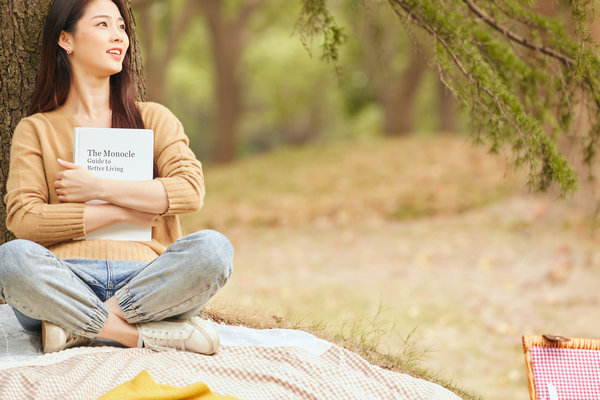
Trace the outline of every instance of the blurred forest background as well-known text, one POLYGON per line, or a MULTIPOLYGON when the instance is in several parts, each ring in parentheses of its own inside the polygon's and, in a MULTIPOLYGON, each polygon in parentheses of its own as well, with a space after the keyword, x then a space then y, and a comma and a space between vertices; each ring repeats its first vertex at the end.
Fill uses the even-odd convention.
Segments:
MULTIPOLYGON (((561 333, 576 336, 597 336, 600 325, 584 317, 597 311, 600 260, 595 235, 589 231, 597 203, 578 197, 563 201, 553 191, 548 195, 528 194, 525 175, 508 167, 509 154, 490 155, 486 146, 475 146, 470 117, 461 111, 429 61, 434 49, 416 28, 403 25, 385 0, 330 0, 326 4, 347 37, 336 64, 323 61, 319 40, 303 42, 296 28, 303 4, 299 1, 253 0, 133 0, 149 100, 165 104, 179 117, 206 172, 207 198, 203 211, 182 219, 186 232, 208 227, 224 231, 236 245, 236 269, 228 285, 212 304, 214 308, 293 321, 299 327, 317 327, 336 335, 357 339, 384 352, 401 355, 465 389, 492 398, 528 399, 520 337, 523 333, 561 333)), ((569 31, 568 1, 542 0, 531 5, 534 11, 559 20, 569 31)), ((600 43, 600 26, 590 25, 594 39, 600 43)))
POLYGON ((337 68, 321 60, 320 43, 315 43, 307 51, 294 29, 302 7, 301 2, 262 0, 239 1, 183 0, 139 0, 133 2, 142 50, 149 99, 167 104, 178 116, 186 128, 197 156, 206 162, 224 162, 281 147, 374 135, 402 135, 438 132, 452 133, 465 132, 469 126, 456 112, 456 103, 435 72, 428 68, 428 59, 432 50, 407 36, 386 1, 373 1, 366 7, 359 1, 333 1, 330 6, 337 22, 346 28, 348 40, 343 47, 337 68))

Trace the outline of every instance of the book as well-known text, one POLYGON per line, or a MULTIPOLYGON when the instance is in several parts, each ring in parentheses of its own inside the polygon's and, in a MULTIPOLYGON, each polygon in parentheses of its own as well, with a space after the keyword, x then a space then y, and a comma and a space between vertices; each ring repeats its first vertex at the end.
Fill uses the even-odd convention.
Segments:
MULTIPOLYGON (((74 127, 74 163, 84 167, 98 177, 119 180, 153 180, 153 149, 154 135, 152 130, 143 129, 104 128, 74 127)), ((85 236, 77 239, 107 239, 123 241, 151 241, 152 227, 143 227, 128 223, 118 223, 91 232, 85 236)), ((87 204, 100 204, 105 202, 98 200, 90 200, 87 204)))

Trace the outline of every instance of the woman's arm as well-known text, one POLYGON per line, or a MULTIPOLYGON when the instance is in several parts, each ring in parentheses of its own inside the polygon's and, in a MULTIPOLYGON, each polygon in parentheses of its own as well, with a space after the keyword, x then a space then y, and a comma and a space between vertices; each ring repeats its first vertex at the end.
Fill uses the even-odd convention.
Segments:
POLYGON ((58 158, 58 163, 65 169, 57 173, 54 185, 59 200, 63 202, 80 203, 92 200, 102 200, 115 205, 148 213, 161 214, 167 211, 168 205, 167 194, 163 184, 159 180, 141 181, 122 181, 97 177, 82 167, 58 158))
POLYGON ((84 220, 83 216, 85 205, 69 203, 57 204, 50 199, 53 194, 49 190, 46 179, 47 174, 52 175, 47 169, 43 159, 38 133, 48 131, 41 118, 31 117, 21 121, 15 129, 11 147, 10 164, 6 188, 7 193, 4 199, 7 213, 6 222, 7 228, 19 238, 34 241, 45 246, 85 235, 84 220))
POLYGON ((165 107, 155 103, 146 103, 142 110, 147 127, 155 132, 154 157, 159 177, 150 181, 122 181, 99 178, 83 168, 72 163, 61 160, 57 161, 64 170, 57 173, 54 187, 59 200, 63 202, 86 202, 90 200, 103 200, 109 203, 149 213, 166 214, 180 214, 196 211, 202 206, 205 192, 202 167, 189 147, 189 141, 179 120, 165 107))
POLYGON ((154 213, 148 213, 122 207, 111 204, 99 204, 95 205, 85 205, 84 218, 85 232, 89 233, 95 230, 120 222, 128 222, 136 225, 150 227, 158 225, 160 216, 154 213))
POLYGON ((205 193, 202 165, 196 158, 189 146, 189 141, 179 120, 165 107, 156 103, 144 103, 140 108, 146 127, 153 130, 155 134, 154 153, 154 158, 158 173, 156 180, 162 183, 167 193, 168 205, 165 215, 171 215, 188 213, 196 211, 202 207, 205 193))

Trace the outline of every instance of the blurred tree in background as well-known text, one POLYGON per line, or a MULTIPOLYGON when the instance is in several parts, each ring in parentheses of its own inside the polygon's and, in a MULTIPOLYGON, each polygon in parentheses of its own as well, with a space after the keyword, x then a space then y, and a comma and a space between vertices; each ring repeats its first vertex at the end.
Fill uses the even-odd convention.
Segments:
POLYGON ((241 58, 247 43, 246 27, 251 16, 262 4, 265 0, 254 0, 230 2, 218 0, 187 0, 183 2, 167 2, 159 0, 138 0, 133 3, 139 13, 139 23, 146 60, 145 66, 148 78, 150 99, 161 103, 165 102, 166 73, 184 32, 186 32, 193 18, 197 16, 199 10, 206 21, 208 29, 212 52, 214 84, 213 95, 215 122, 214 159, 218 162, 228 162, 234 158, 236 141, 240 117, 240 100, 242 84, 240 70, 241 58), (163 42, 157 47, 156 42, 163 42), (154 3, 160 3, 153 7, 154 3))
MULTIPOLYGON (((416 107, 416 99, 426 74, 432 51, 431 45, 414 34, 412 38, 405 34, 395 15, 390 10, 386 0, 372 0, 368 7, 356 1, 348 1, 345 6, 347 19, 352 29, 354 39, 346 45, 358 47, 358 53, 353 61, 361 65, 368 77, 367 81, 377 103, 381 106, 384 116, 382 129, 384 134, 393 136, 410 134, 415 131, 416 107)), ((456 129, 455 112, 456 105, 452 96, 439 79, 436 79, 437 93, 437 108, 430 108, 430 117, 438 120, 436 125, 439 131, 451 132, 456 129)))

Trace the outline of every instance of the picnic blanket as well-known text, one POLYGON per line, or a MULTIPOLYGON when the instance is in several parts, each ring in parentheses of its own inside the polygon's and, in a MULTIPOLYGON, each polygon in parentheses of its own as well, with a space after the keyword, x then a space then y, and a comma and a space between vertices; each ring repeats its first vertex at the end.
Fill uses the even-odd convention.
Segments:
POLYGON ((208 356, 187 352, 157 352, 146 349, 133 349, 108 346, 75 348, 51 354, 41 355, 39 334, 23 331, 7 305, 0 307, 0 332, 3 337, 0 341, 0 399, 96 399, 118 386, 135 378, 141 371, 146 370, 158 384, 182 387, 199 382, 205 383, 214 393, 236 397, 243 400, 298 399, 423 399, 458 400, 458 396, 436 384, 375 366, 354 353, 302 331, 282 329, 259 330, 236 326, 214 324, 219 332, 222 346, 217 354, 208 356))

